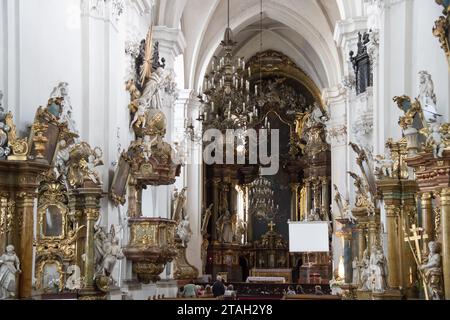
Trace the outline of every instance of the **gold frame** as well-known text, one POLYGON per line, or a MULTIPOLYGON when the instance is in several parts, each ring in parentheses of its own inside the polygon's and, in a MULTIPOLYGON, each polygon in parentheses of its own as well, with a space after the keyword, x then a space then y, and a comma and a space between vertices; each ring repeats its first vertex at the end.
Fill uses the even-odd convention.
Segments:
POLYGON ((54 258, 47 258, 49 259, 45 259, 41 260, 37 266, 35 273, 36 277, 36 289, 38 290, 42 290, 42 283, 43 279, 42 277, 44 270, 44 269, 47 264, 51 265, 52 264, 56 264, 57 266, 57 270, 59 274, 59 290, 61 291, 64 287, 64 274, 62 268, 62 263, 58 260, 54 258))
POLYGON ((38 200, 43 202, 39 204, 37 212, 38 216, 37 231, 37 241, 50 241, 63 240, 66 238, 67 230, 67 216, 69 212, 68 206, 61 201, 58 200, 58 198, 63 196, 62 192, 58 191, 56 186, 55 189, 50 190, 42 194, 38 200), (61 235, 57 236, 47 236, 43 233, 45 225, 45 218, 47 211, 47 209, 52 206, 54 206, 60 209, 62 217, 62 230, 61 235))

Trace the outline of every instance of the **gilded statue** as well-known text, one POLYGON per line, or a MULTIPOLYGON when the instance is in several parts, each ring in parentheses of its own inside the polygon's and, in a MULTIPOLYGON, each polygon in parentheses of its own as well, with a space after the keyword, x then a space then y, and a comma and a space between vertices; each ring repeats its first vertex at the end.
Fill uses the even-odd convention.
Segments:
POLYGON ((443 295, 442 266, 441 268, 442 261, 440 253, 440 248, 439 243, 432 241, 428 243, 429 253, 426 263, 419 268, 424 272, 425 277, 425 281, 427 285, 429 293, 433 300, 441 300, 443 295))
POLYGON ((6 251, 0 258, 0 300, 2 300, 15 297, 17 289, 17 274, 21 274, 20 263, 19 259, 16 254, 14 246, 9 245, 6 247, 6 251))
POLYGON ((29 147, 26 139, 19 139, 17 136, 16 127, 13 121, 13 116, 10 111, 5 118, 5 125, 10 129, 7 133, 8 137, 8 144, 11 149, 11 155, 8 159, 15 160, 25 160, 29 150, 29 147))

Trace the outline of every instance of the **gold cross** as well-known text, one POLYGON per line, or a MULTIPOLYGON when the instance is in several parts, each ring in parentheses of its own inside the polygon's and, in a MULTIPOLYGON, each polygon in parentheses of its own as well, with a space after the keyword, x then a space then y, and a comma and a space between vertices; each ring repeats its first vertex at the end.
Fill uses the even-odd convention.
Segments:
POLYGON ((424 231, 423 228, 419 228, 414 224, 413 224, 411 229, 409 230, 412 232, 413 236, 411 237, 407 237, 405 238, 405 242, 409 242, 410 241, 414 242, 416 248, 418 260, 421 261, 422 261, 420 246, 420 242, 418 241, 428 239, 428 235, 424 234, 420 234, 424 231))
POLYGON ((268 225, 270 229, 271 232, 275 231, 273 230, 276 225, 272 220, 268 225))

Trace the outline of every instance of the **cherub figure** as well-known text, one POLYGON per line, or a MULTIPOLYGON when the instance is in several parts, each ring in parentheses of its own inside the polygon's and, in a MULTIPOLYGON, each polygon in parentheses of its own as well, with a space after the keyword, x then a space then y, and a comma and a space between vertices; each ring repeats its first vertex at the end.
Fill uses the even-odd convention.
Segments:
POLYGON ((138 107, 138 109, 134 115, 134 118, 130 125, 130 128, 133 128, 136 124, 136 127, 143 128, 146 126, 146 117, 147 113, 146 109, 144 105, 140 104, 138 107))
POLYGON ((426 144, 427 146, 431 146, 433 149, 433 154, 435 158, 442 158, 443 154, 444 151, 446 147, 441 130, 440 124, 436 123, 431 123, 429 128, 430 132, 428 138, 427 136, 426 144))
POLYGON ((153 139, 148 135, 146 135, 143 140, 142 146, 144 158, 148 162, 150 158, 152 155, 152 148, 155 143, 157 139, 157 137, 154 137, 153 139))

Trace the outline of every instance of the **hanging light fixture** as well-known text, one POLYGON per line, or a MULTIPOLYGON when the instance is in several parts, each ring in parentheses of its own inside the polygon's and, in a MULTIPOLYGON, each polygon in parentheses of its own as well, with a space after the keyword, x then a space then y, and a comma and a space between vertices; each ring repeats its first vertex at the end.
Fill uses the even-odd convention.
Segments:
POLYGON ((203 90, 199 97, 204 110, 199 116, 198 120, 203 122, 204 129, 212 128, 221 129, 246 129, 256 120, 258 115, 255 109, 250 107, 251 96, 250 85, 250 80, 252 76, 251 69, 246 66, 245 58, 236 57, 233 52, 237 44, 234 40, 233 34, 230 24, 230 0, 228 0, 228 4, 227 27, 225 31, 224 38, 220 45, 222 48, 222 55, 218 57, 214 56, 209 67, 209 71, 205 77, 203 83, 203 90))

